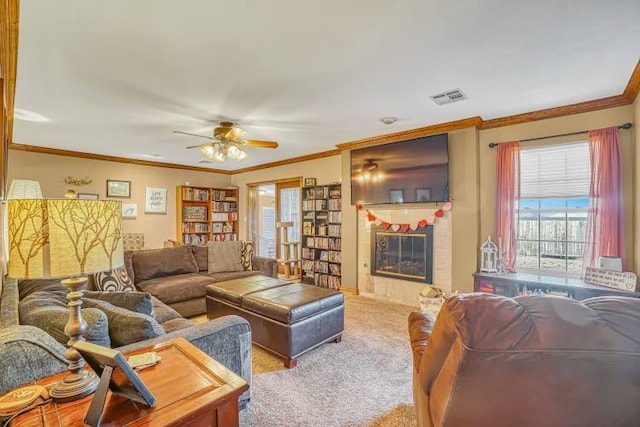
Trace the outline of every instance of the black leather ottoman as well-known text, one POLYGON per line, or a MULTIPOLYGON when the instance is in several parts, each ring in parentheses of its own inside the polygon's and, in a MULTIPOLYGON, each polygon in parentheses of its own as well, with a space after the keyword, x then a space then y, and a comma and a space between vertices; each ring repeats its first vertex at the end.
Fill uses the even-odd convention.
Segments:
POLYGON ((337 291, 299 283, 281 285, 243 294, 238 298, 239 290, 231 290, 226 281, 221 283, 209 285, 207 292, 207 314, 209 319, 231 314, 239 315, 247 320, 251 326, 253 343, 284 359, 284 367, 291 368, 296 366, 298 356, 328 341, 340 342, 344 326, 344 295, 337 291))

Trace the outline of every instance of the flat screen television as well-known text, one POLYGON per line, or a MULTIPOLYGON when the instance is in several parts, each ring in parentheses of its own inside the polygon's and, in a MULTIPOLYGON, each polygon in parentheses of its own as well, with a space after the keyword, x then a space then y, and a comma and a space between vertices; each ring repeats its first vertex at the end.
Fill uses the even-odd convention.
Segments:
POLYGON ((449 201, 449 195, 448 134, 441 134, 431 136, 351 150, 351 204, 390 204, 440 202, 449 201))

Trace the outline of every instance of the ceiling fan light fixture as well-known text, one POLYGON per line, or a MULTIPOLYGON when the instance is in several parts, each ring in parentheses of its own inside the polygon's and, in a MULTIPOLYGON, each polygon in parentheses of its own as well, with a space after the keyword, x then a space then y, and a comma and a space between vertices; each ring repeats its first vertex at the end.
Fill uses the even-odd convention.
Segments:
POLYGON ((247 158, 248 156, 247 152, 243 150, 239 149, 240 152, 237 158, 238 161, 241 161, 247 158))
POLYGON ((238 160, 239 157, 241 152, 240 148, 238 147, 234 144, 230 144, 228 147, 227 152, 227 157, 234 160, 238 160))

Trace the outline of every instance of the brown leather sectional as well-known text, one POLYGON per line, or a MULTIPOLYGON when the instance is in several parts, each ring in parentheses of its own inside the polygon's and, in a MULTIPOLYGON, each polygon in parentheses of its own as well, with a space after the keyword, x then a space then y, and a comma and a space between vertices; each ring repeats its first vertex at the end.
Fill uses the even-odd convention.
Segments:
POLYGON ((298 356, 328 341, 340 342, 344 326, 344 296, 337 291, 265 276, 253 276, 212 284, 207 287, 207 317, 211 319, 231 314, 239 315, 247 320, 251 326, 253 343, 284 359, 284 367, 291 368, 296 366, 298 356))

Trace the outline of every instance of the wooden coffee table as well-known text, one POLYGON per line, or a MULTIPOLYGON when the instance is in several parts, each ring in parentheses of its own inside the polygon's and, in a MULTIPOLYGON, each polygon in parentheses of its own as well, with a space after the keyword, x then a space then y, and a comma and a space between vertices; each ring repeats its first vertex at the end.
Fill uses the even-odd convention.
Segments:
MULTIPOLYGON (((239 426, 238 397, 248 389, 248 384, 241 378, 182 338, 177 338, 170 341, 136 351, 126 356, 155 350, 162 359, 157 365, 137 372, 157 400, 156 406, 150 408, 144 405, 110 393, 105 408, 101 426, 138 426, 142 425, 159 426, 239 426)), ((12 422, 11 426, 45 427, 82 426, 93 395, 77 400, 78 401, 57 404, 51 403, 38 407, 18 417, 12 422)), ((53 384, 67 374, 61 373, 35 382, 46 387, 53 384)))

